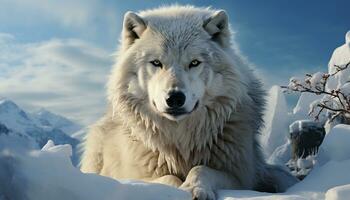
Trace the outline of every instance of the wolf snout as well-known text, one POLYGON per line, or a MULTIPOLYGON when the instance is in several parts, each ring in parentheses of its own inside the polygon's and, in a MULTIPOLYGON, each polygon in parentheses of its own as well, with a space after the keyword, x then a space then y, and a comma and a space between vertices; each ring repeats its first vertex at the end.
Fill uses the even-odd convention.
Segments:
POLYGON ((171 91, 166 99, 166 103, 168 107, 172 109, 176 109, 180 108, 185 104, 186 98, 185 94, 183 92, 179 91, 171 91))

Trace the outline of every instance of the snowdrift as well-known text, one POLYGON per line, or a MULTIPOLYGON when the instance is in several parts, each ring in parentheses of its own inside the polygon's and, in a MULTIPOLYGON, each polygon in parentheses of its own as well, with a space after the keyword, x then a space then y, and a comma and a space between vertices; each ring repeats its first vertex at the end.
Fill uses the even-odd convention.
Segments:
POLYGON ((135 199, 154 200, 181 200, 190 199, 190 195, 182 190, 159 184, 148 184, 140 182, 132 182, 128 181, 120 182, 110 178, 104 177, 94 174, 84 174, 72 165, 70 157, 72 153, 71 145, 59 145, 55 146, 51 140, 40 150, 28 150, 10 147, 3 148, 0 155, 0 199, 23 200, 63 200, 76 200, 119 199, 131 200, 135 199))
MULTIPOLYGON (((59 145, 55 146, 51 140, 40 150, 29 150, 21 148, 8 147, 0 142, 2 149, 0 155, 0 199, 23 200, 59 200, 63 199, 68 200, 93 200, 100 199, 113 200, 117 199, 124 200, 191 200, 190 194, 175 188, 159 184, 144 183, 139 181, 123 180, 117 181, 113 179, 93 174, 84 174, 72 165, 70 157, 72 153, 71 145, 59 145)), ((302 181, 289 189, 286 193, 280 194, 275 194, 263 193, 252 191, 226 190, 218 191, 217 195, 219 200, 231 200, 242 199, 261 200, 280 199, 284 200, 307 199, 346 200, 350 191, 350 176, 348 172, 350 168, 350 159, 340 160, 342 161, 330 159, 326 164, 316 166, 310 174, 302 181)), ((335 144, 344 137, 337 137, 337 140, 331 139, 331 142, 335 144)), ((341 128, 348 131, 350 134, 350 126, 342 126, 341 128)), ((336 131, 332 134, 342 134, 336 131)))

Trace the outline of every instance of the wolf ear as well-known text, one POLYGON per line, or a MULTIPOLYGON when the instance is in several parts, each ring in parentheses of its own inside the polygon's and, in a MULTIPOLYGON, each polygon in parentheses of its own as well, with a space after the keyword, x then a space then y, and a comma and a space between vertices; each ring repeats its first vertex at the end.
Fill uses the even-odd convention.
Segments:
POLYGON ((228 16, 224 10, 219 10, 221 11, 218 11, 206 20, 204 21, 203 28, 211 35, 212 39, 213 40, 217 42, 224 47, 229 45, 230 41, 230 34, 228 20, 228 16))
POLYGON ((130 11, 129 11, 124 14, 123 28, 123 42, 125 46, 129 46, 134 43, 135 40, 140 38, 142 34, 146 28, 146 24, 144 20, 141 17, 134 13, 130 11))

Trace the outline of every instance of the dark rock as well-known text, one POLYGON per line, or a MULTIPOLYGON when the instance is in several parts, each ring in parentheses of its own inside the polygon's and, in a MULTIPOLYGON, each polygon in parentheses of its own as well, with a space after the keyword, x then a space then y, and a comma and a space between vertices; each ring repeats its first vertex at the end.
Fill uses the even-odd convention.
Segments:
POLYGON ((310 120, 299 120, 292 123, 289 128, 290 129, 289 136, 291 141, 292 151, 292 159, 295 160, 299 158, 305 158, 310 155, 313 155, 317 153, 320 145, 321 145, 325 135, 325 130, 322 123, 317 122, 310 120))

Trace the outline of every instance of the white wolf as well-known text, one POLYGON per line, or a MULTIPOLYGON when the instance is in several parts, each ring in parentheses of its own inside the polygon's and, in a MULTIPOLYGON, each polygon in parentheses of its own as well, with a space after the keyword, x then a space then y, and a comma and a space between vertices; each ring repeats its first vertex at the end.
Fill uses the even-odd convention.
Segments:
POLYGON ((136 179, 167 184, 181 188, 192 193, 194 199, 215 199, 215 189, 253 189, 265 191, 282 191, 295 182, 295 178, 279 168, 265 164, 257 142, 257 135, 262 124, 262 115, 264 104, 264 93, 259 82, 247 64, 231 46, 230 39, 231 35, 227 14, 223 11, 185 6, 172 6, 145 11, 138 14, 127 12, 124 18, 121 47, 117 55, 117 62, 113 68, 108 85, 108 98, 110 106, 105 116, 91 128, 86 140, 81 166, 82 171, 95 173, 119 179, 136 179))

